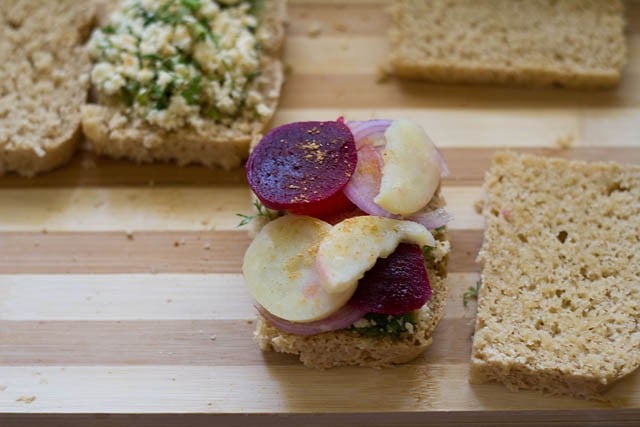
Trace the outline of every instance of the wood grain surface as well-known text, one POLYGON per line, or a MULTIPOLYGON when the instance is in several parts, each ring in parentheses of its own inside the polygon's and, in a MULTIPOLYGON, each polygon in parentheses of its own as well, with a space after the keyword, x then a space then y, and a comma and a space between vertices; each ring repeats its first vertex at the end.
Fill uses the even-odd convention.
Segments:
POLYGON ((243 253, 250 241, 236 214, 252 211, 243 171, 224 172, 197 167, 179 168, 169 164, 143 165, 98 158, 87 152, 78 153, 69 166, 31 180, 12 176, 0 178, 0 425, 139 425, 168 426, 225 424, 294 425, 488 425, 640 425, 640 374, 634 373, 611 388, 599 402, 525 392, 513 393, 498 385, 471 386, 467 380, 475 304, 463 305, 462 294, 478 280, 477 252, 481 244, 483 222, 472 206, 481 196, 481 182, 495 150, 504 148, 566 158, 640 163, 640 2, 627 2, 629 60, 618 90, 592 92, 430 84, 394 80, 379 82, 378 71, 387 51, 385 0, 336 1, 290 0, 285 60, 290 69, 274 125, 297 120, 349 119, 412 117, 423 125, 442 149, 451 170, 442 187, 455 220, 451 223, 452 248, 447 309, 432 346, 423 356, 406 365, 383 370, 347 368, 322 371, 306 369, 290 356, 260 352, 252 339, 255 314, 240 273, 243 253))

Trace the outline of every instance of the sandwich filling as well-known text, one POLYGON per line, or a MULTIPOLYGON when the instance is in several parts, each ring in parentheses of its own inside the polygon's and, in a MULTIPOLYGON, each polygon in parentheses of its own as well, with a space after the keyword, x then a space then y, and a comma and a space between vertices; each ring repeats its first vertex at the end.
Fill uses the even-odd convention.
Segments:
POLYGON ((142 118, 149 123, 167 130, 173 130, 189 125, 196 127, 204 120, 212 120, 225 124, 239 118, 253 119, 258 116, 270 116, 272 112, 257 89, 255 79, 260 71, 259 38, 257 34, 257 22, 251 3, 246 1, 182 0, 129 0, 124 2, 121 10, 113 14, 108 24, 94 32, 89 43, 89 52, 95 64, 91 73, 91 81, 101 100, 123 105, 129 113, 142 118))
POLYGON ((282 126, 273 130, 256 146, 247 163, 247 178, 254 193, 266 208, 279 211, 281 216, 263 227, 245 253, 243 272, 247 286, 259 305, 258 310, 265 319, 282 331, 298 335, 310 335, 337 330, 345 330, 366 336, 400 337, 414 332, 417 320, 416 313, 430 300, 431 294, 427 268, 431 268, 448 253, 449 247, 441 234, 450 217, 443 210, 430 208, 429 203, 437 193, 444 163, 435 147, 417 124, 408 120, 357 122, 344 123, 341 119, 335 122, 304 122, 282 126))

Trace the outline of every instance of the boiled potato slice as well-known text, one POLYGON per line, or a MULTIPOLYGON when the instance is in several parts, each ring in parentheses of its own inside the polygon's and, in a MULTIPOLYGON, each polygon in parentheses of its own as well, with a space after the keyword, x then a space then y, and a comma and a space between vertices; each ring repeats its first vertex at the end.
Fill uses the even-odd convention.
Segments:
POLYGON ((416 212, 427 205, 435 193, 439 184, 441 171, 435 146, 421 127, 415 122, 405 119, 393 121, 385 132, 386 144, 382 153, 383 159, 382 175, 379 193, 374 199, 375 203, 390 213, 401 215, 409 215, 416 212))
POLYGON ((247 287, 256 301, 272 314, 286 320, 298 322, 308 322, 325 318, 332 314, 343 306, 353 294, 355 287, 347 289, 343 292, 328 293, 321 287, 319 278, 314 265, 319 244, 332 228, 330 224, 314 218, 305 216, 286 215, 267 224, 258 234, 245 253, 243 265, 243 273, 247 287))
POLYGON ((359 216, 344 220, 331 228, 320 243, 316 261, 316 266, 322 280, 321 285, 327 293, 340 295, 345 292, 353 292, 357 286, 358 280, 362 278, 366 272, 374 266, 378 258, 385 258, 393 252, 400 242, 413 243, 423 246, 435 246, 435 241, 431 233, 422 225, 415 222, 399 220, 375 216, 359 216))

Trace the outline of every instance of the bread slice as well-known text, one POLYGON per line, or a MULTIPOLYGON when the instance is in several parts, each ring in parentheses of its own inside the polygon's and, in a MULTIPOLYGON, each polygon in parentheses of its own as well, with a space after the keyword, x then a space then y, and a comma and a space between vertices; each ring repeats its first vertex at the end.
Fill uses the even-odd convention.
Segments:
MULTIPOLYGON (((448 254, 437 261, 428 261, 426 265, 433 296, 416 314, 417 321, 413 333, 405 332, 397 339, 389 337, 365 337, 357 332, 346 330, 328 332, 310 336, 300 336, 284 332, 272 325, 259 315, 254 337, 263 351, 272 351, 297 355, 306 366, 316 368, 328 368, 342 366, 386 367, 395 364, 405 363, 416 358, 431 345, 433 333, 444 314, 448 288, 446 280, 447 272, 448 254)), ((432 209, 444 206, 445 202, 439 191, 429 204, 432 209)), ((440 241, 448 241, 448 234, 446 230, 434 233, 434 237, 440 241)))
POLYGON ((634 371, 640 364, 640 167, 605 163, 588 163, 501 152, 495 156, 485 182, 486 201, 483 210, 486 221, 485 237, 478 259, 484 263, 471 361, 471 381, 477 384, 496 380, 511 389, 533 389, 555 394, 565 394, 581 397, 593 397, 615 381, 634 371))
POLYGON ((423 79, 439 82, 487 83, 578 88, 608 88, 618 84, 626 56, 623 9, 621 0, 437 0, 430 1, 399 0, 391 8, 392 26, 390 31, 391 47, 390 61, 394 73, 402 77, 423 79))
MULTIPOLYGON (((120 105, 110 105, 92 104, 84 107, 82 113, 82 126, 87 139, 91 141, 93 149, 96 153, 116 158, 127 158, 140 162, 165 161, 175 161, 180 165, 194 163, 231 169, 239 167, 242 161, 248 157, 251 141, 258 140, 272 117, 262 116, 251 121, 241 120, 228 125, 218 124, 211 120, 205 121, 202 127, 196 128, 190 126, 174 131, 170 131, 151 125, 139 117, 128 115, 125 107, 120 105)), ((282 0, 263 0, 259 15, 259 32, 261 39, 266 41, 261 45, 261 74, 256 79, 256 88, 265 98, 265 105, 275 112, 284 78, 283 68, 279 58, 284 38, 284 23, 286 16, 286 2, 282 0)))
POLYGON ((95 9, 91 2, 64 0, 53 2, 42 0, 29 1, 3 0, 0 12, 0 175, 12 171, 29 176, 52 169, 65 163, 73 153, 80 136, 80 107, 86 101, 88 86, 87 73, 90 66, 88 55, 83 46, 94 22, 95 9))

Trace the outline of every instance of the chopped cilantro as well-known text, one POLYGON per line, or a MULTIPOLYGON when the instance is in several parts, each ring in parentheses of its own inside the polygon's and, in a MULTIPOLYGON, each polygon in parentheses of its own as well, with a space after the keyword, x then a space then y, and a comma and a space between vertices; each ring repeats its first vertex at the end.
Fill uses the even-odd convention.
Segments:
POLYGON ((127 106, 132 106, 137 96, 140 89, 140 83, 136 81, 127 81, 127 83, 121 88, 120 92, 122 100, 127 106))
POLYGON ((263 206, 261 202, 256 200, 253 204, 257 212, 253 215, 248 215, 239 213, 235 214, 243 219, 240 222, 236 227, 241 227, 248 224, 257 217, 263 217, 269 220, 273 220, 279 215, 263 206))
POLYGON ((193 12, 197 12, 201 7, 202 5, 200 0, 181 0, 180 2, 183 7, 187 8, 193 12))
POLYGON ((479 294, 479 290, 481 286, 481 279, 476 282, 475 288, 474 286, 470 286, 467 291, 463 294, 463 304, 465 307, 467 306, 469 301, 473 299, 473 300, 477 300, 479 294))
POLYGON ((383 314, 371 313, 365 315, 364 319, 369 322, 369 326, 359 327, 353 325, 348 329, 361 335, 369 337, 389 337, 393 339, 399 339, 403 333, 412 333, 415 329, 417 320, 414 312, 396 316, 383 314))
POLYGON ((109 24, 101 28, 101 31, 105 34, 113 34, 116 32, 116 28, 113 24, 109 24))
POLYGON ((198 75, 191 80, 188 84, 185 90, 182 91, 182 96, 186 99, 187 104, 192 105, 197 104, 199 100, 200 90, 201 77, 202 76, 198 75))

